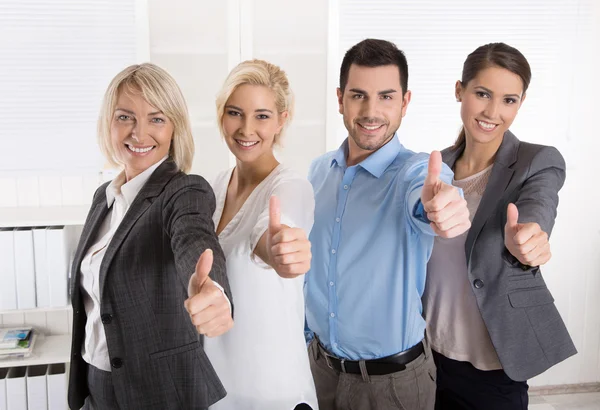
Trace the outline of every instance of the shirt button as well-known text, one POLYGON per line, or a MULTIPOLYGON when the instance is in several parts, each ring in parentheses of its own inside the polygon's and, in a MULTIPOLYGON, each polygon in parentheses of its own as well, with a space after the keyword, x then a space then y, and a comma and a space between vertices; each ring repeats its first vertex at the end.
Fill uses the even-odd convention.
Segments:
POLYGON ((107 325, 111 323, 112 321, 112 315, 109 314, 105 314, 101 316, 101 320, 103 324, 107 325))
POLYGON ((348 185, 344 185, 343 189, 344 187, 344 190, 348 190, 349 186, 348 185))
POLYGON ((118 358, 113 358, 111 361, 111 363, 112 367, 117 368, 117 369, 121 367, 122 367, 123 363, 122 359, 118 358))
POLYGON ((332 254, 335 254, 336 252, 335 248, 334 250, 333 248, 331 251, 332 254))
POLYGON ((330 281, 329 284, 330 286, 334 286, 334 282, 332 281, 330 281))
POLYGON ((340 218, 338 216, 335 220, 336 222, 340 222, 340 218))
POLYGON ((335 313, 331 312, 333 313, 330 313, 330 315, 332 318, 335 317, 335 313))
POLYGON ((480 289, 484 287, 484 283, 483 281, 479 279, 475 279, 473 283, 473 285, 476 289, 480 289))

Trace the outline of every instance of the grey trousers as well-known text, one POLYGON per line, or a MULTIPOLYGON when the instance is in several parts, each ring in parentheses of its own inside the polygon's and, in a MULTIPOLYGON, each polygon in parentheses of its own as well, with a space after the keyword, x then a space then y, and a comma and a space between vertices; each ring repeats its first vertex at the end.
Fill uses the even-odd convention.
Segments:
POLYGON ((362 366, 363 374, 357 374, 341 373, 329 367, 318 343, 315 337, 309 347, 310 364, 316 388, 318 401, 320 410, 387 410, 391 409, 414 410, 434 410, 436 385, 435 378, 436 370, 429 345, 424 339, 425 353, 406 365, 406 370, 386 375, 370 375, 366 372, 366 368, 362 366))
POLYGON ((118 410, 119 408, 116 397, 112 380, 112 376, 111 372, 107 372, 99 369, 89 364, 87 373, 88 381, 88 387, 90 394, 86 399, 82 410, 118 410))

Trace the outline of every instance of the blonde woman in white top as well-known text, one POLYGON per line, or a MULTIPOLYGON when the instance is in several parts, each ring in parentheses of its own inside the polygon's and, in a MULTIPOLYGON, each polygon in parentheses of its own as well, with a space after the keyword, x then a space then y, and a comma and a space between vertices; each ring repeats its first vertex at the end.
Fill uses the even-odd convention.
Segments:
POLYGON ((215 409, 253 409, 268 410, 317 409, 317 402, 303 333, 304 323, 303 275, 309 270, 311 255, 308 235, 313 223, 314 201, 312 187, 306 179, 278 162, 273 152, 293 114, 293 98, 286 75, 279 67, 261 60, 244 61, 233 69, 216 100, 219 127, 223 137, 236 159, 236 167, 220 174, 213 183, 217 204, 213 218, 221 246, 226 254, 228 279, 236 299, 234 317, 236 324, 228 334, 206 340, 205 349, 227 391, 226 398, 210 408, 215 409))

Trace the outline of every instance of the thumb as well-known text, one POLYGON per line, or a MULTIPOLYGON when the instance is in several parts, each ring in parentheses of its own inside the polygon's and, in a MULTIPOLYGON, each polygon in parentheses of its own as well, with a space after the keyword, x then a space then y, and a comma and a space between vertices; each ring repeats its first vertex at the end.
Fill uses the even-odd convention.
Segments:
POLYGON ((427 176, 425 181, 425 185, 433 186, 438 182, 442 167, 442 159, 440 151, 433 151, 429 158, 428 167, 428 171, 427 176))
POLYGON ((506 227, 510 229, 514 232, 518 232, 518 209, 515 204, 511 203, 509 203, 507 209, 507 216, 506 227))
POLYGON ((277 196, 273 195, 270 199, 269 206, 269 233, 273 236, 281 230, 281 217, 280 202, 277 196))
POLYGON ((199 292, 202 287, 207 280, 212 267, 213 261, 213 251, 210 249, 206 249, 201 255, 197 263, 195 273, 195 284, 196 292, 199 292))

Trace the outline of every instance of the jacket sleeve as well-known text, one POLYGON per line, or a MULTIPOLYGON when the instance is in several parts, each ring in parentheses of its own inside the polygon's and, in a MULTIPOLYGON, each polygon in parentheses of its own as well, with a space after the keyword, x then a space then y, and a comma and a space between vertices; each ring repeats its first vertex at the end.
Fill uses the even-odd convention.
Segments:
POLYGON ((163 212, 165 229, 170 238, 178 274, 184 286, 187 290, 190 279, 193 274, 200 255, 207 249, 213 250, 214 259, 211 271, 209 275, 211 279, 221 285, 233 307, 233 300, 226 272, 226 263, 224 254, 217 237, 212 219, 216 204, 214 193, 208 182, 198 175, 186 175, 174 182, 176 186, 173 193, 166 202, 163 212))

